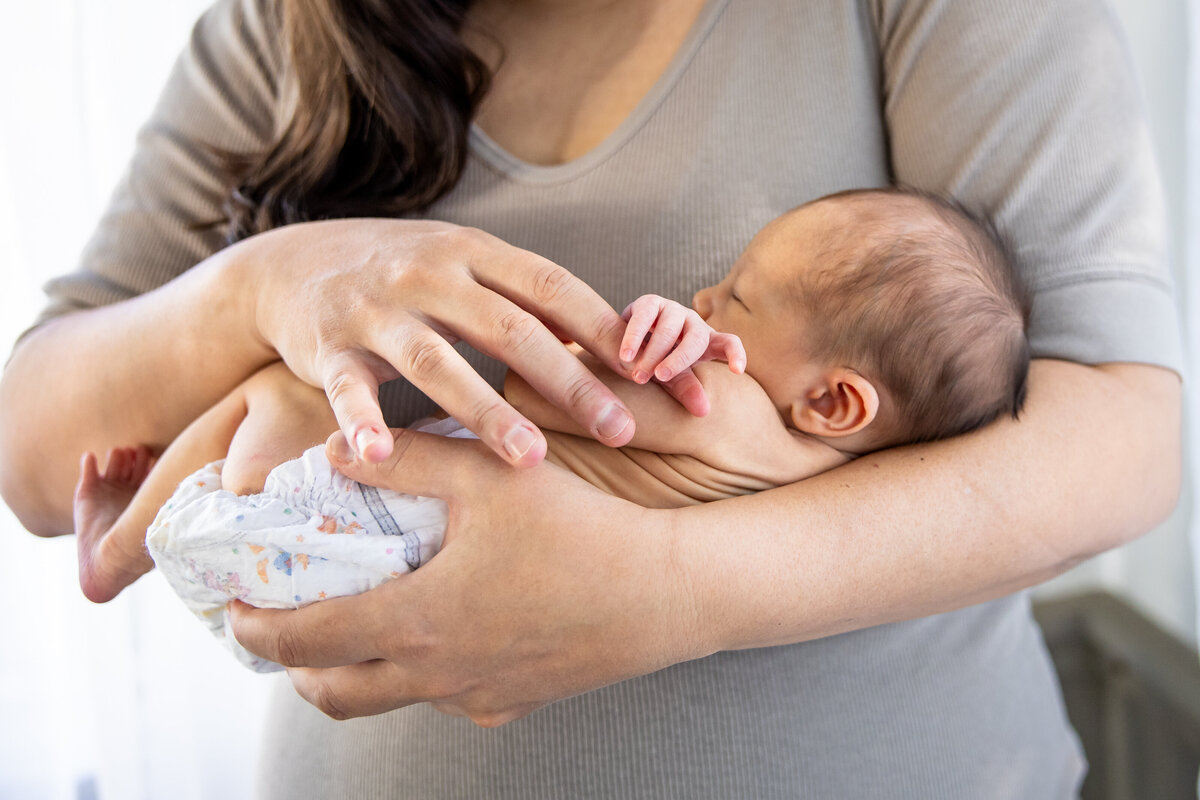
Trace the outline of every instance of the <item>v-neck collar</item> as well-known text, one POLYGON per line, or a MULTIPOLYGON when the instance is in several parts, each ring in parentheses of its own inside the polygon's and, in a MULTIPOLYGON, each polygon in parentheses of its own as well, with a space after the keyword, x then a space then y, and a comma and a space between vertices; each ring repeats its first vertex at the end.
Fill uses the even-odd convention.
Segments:
POLYGON ((623 147, 657 110, 676 84, 709 34, 729 0, 707 0, 692 28, 667 67, 647 93, 617 128, 595 147, 581 156, 561 164, 540 165, 527 162, 513 155, 499 145, 476 124, 471 125, 469 143, 472 153, 503 174, 522 183, 541 185, 562 183, 573 179, 594 168, 623 147))

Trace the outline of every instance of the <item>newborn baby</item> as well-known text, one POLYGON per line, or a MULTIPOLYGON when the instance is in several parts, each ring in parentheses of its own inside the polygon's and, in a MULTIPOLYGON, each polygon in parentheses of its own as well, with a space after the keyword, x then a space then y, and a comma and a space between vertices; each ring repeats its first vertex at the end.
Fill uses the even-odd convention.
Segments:
MULTIPOLYGON (((898 189, 872 189, 833 194, 787 212, 759 232, 722 282, 696 293, 693 310, 656 296, 643 296, 627 307, 620 359, 631 367, 633 382, 616 375, 587 353, 577 354, 629 407, 638 423, 631 444, 616 449, 601 445, 510 370, 504 396, 547 434, 549 463, 569 470, 605 491, 646 506, 675 507, 741 495, 800 480, 879 448, 958 435, 1021 409, 1030 358, 1025 329, 1028 303, 1002 250, 987 230, 941 199, 898 189), (711 402, 710 414, 692 417, 658 385, 691 367, 711 402)), ((157 563, 182 599, 253 669, 279 668, 242 650, 226 629, 225 605, 231 598, 265 607, 295 607, 330 597, 362 592, 420 566, 439 550, 446 521, 445 503, 353 483, 330 467, 321 444, 338 427, 324 395, 276 363, 253 376, 186 429, 155 464, 147 448, 114 448, 102 476, 92 453, 84 454, 75 505, 81 584, 88 598, 103 603, 157 563)), ((452 419, 424 423, 442 435, 471 436, 452 419)))

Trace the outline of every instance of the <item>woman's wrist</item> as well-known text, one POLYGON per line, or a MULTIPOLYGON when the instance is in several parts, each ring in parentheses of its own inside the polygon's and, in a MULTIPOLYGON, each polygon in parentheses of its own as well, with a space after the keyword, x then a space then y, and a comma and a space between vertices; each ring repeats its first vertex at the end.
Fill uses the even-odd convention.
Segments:
POLYGON ((262 328, 263 272, 270 260, 262 258, 262 234, 241 241, 218 251, 192 270, 200 284, 200 290, 209 300, 217 318, 214 324, 221 325, 233 347, 239 349, 246 348, 248 358, 260 366, 278 358, 278 353, 262 328))
POLYGON ((703 579, 703 571, 694 568, 700 553, 694 525, 696 518, 691 509, 639 509, 641 516, 635 529, 647 536, 659 536, 665 544, 658 555, 662 578, 654 584, 661 597, 659 605, 663 612, 659 626, 659 640, 673 656, 671 664, 701 658, 724 649, 726 614, 713 613, 711 587, 703 579))

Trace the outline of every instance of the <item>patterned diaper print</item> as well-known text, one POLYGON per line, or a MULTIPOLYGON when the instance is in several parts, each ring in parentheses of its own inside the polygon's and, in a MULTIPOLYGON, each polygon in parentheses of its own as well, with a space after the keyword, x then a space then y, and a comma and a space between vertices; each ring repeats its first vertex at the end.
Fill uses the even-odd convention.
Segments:
MULTIPOLYGON (((221 488, 221 461, 208 465, 185 480, 159 512, 147 533, 147 547, 156 565, 185 604, 227 645, 242 664, 262 673, 283 668, 244 649, 234 639, 224 607, 232 599, 267 608, 294 608, 327 598, 358 594, 413 570, 430 559, 441 546, 447 518, 445 502, 358 484, 337 472, 325 458, 323 445, 308 450, 298 459, 281 464, 269 474, 262 493, 241 497, 221 488)), ((453 418, 418 426, 419 430, 457 438, 474 438, 453 418)))

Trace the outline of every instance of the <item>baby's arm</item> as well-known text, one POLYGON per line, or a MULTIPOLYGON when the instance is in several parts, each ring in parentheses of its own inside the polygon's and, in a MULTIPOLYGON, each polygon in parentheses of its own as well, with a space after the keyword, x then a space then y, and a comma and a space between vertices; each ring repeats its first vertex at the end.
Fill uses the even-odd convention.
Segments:
POLYGON ((97 604, 108 601, 154 566, 145 548, 146 531, 160 508, 171 496, 181 481, 206 464, 224 457, 246 413, 245 382, 188 426, 166 449, 152 469, 147 448, 121 448, 110 451, 104 475, 99 474, 94 453, 84 453, 74 500, 74 515, 81 589, 88 598, 97 604))
MULTIPOLYGON (((609 370, 589 353, 579 353, 580 359, 630 408, 636 422, 634 437, 625 449, 634 448, 664 455, 690 456, 691 460, 671 460, 673 468, 686 472, 688 477, 710 483, 721 483, 720 475, 739 477, 729 484, 758 485, 758 489, 795 482, 845 463, 848 457, 819 440, 788 428, 764 389, 750 375, 733 373, 721 363, 701 363, 694 366, 696 378, 713 402, 710 414, 697 418, 685 410, 658 383, 634 384, 609 370)), ((596 442, 568 416, 547 401, 514 372, 509 372, 505 384, 505 396, 516 408, 544 429, 571 434, 589 447, 587 459, 602 470, 606 448, 596 442)), ((577 448, 572 439, 561 444, 577 448)))
MULTIPOLYGON (((732 383, 734 393, 762 391, 756 382, 745 376, 746 356, 741 340, 735 335, 717 332, 694 311, 657 295, 643 295, 628 306, 621 315, 627 324, 619 350, 619 359, 631 368, 633 384, 610 371, 600 361, 578 347, 571 346, 575 354, 633 411, 636 427, 629 446, 661 453, 695 455, 695 445, 724 425, 725 419, 702 422, 715 399, 713 392, 728 394, 730 382, 714 375, 700 381, 700 371, 692 368, 698 363, 723 358, 728 364, 728 371, 744 379, 732 383), (704 413, 695 417, 658 385, 650 382, 652 376, 660 383, 687 378, 706 399, 704 413)), ((505 382, 505 394, 510 403, 541 427, 580 436, 589 436, 574 421, 539 395, 518 375, 510 370, 505 382)), ((730 407, 723 399, 717 405, 730 407)))

